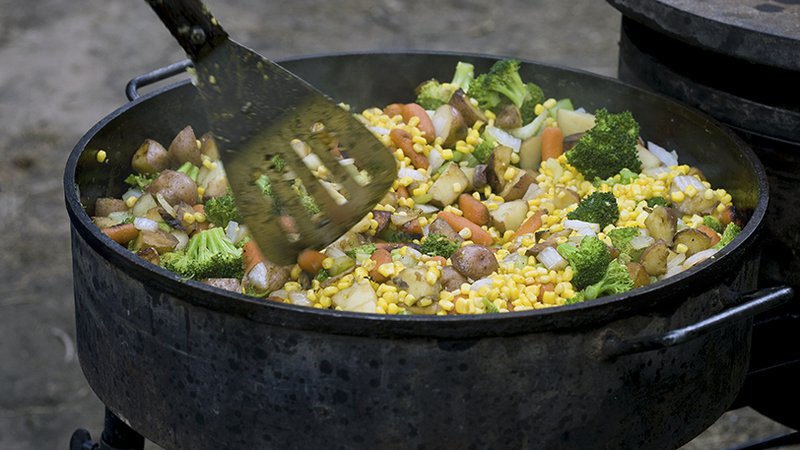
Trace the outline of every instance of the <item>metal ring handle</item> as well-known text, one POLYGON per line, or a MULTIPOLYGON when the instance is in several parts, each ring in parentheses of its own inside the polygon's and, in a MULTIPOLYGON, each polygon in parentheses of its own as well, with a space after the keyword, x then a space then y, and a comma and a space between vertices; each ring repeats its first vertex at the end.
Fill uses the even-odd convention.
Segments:
POLYGON ((186 59, 135 77, 128 82, 125 89, 126 95, 130 101, 134 101, 140 97, 138 90, 143 87, 147 86, 182 73, 188 68, 193 66, 192 60, 186 59))
POLYGON ((621 356, 668 348, 687 342, 729 325, 736 321, 750 318, 755 315, 778 306, 790 300, 794 295, 792 287, 773 287, 760 290, 743 296, 743 303, 688 326, 660 334, 650 335, 626 340, 622 340, 611 333, 605 335, 600 348, 600 356, 604 359, 612 359, 621 356))

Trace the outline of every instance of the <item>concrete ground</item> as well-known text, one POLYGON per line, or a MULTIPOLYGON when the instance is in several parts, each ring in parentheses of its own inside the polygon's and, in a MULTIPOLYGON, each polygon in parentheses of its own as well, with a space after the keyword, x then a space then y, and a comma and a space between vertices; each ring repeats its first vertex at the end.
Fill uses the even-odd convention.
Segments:
MULTIPOLYGON (((102 421, 102 407, 82 377, 75 350, 68 219, 64 210, 61 178, 66 155, 80 136, 102 117, 126 101, 122 92, 128 78, 183 58, 181 51, 143 1, 111 0, 39 0, 35 2, 0 0, 0 219, 4 236, 0 245, 0 449, 65 449, 72 430, 81 425, 98 434, 102 421)), ((607 75, 615 75, 620 15, 602 0, 498 0, 494 2, 471 0, 422 1, 378 0, 310 1, 207 0, 210 7, 238 40, 272 57, 335 51, 391 49, 430 49, 505 54, 580 68, 607 75)), ((784 431, 782 427, 746 408, 726 414, 708 431, 684 448, 691 449, 715 449, 784 431)))

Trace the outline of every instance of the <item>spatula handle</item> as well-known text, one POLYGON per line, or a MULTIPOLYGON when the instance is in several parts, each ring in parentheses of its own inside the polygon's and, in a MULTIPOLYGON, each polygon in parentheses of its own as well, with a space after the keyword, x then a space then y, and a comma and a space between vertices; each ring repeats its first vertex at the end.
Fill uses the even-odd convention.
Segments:
POLYGON ((223 29, 204 4, 199 0, 146 0, 192 60, 201 58, 214 47, 228 38, 227 32, 223 29))

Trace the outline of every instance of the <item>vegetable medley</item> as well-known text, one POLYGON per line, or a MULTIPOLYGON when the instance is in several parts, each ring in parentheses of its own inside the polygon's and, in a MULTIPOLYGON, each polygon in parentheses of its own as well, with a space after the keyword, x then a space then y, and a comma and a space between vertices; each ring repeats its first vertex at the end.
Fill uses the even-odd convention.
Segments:
MULTIPOLYGON (((168 147, 147 139, 134 154, 128 190, 121 199, 101 198, 96 201, 93 220, 109 237, 146 259, 186 277, 226 289, 297 305, 381 314, 466 314, 522 311, 580 302, 623 292, 672 276, 711 257, 737 235, 743 225, 725 189, 713 189, 699 169, 678 163, 678 155, 640 137, 639 126, 630 112, 574 109, 571 100, 548 98, 539 86, 520 77, 518 61, 502 59, 486 73, 476 75, 472 64, 458 63, 452 81, 429 80, 418 86, 416 102, 368 109, 356 116, 397 159, 398 177, 384 199, 350 231, 322 251, 305 250, 294 265, 282 267, 265 260, 240 220, 213 137, 206 133, 198 140, 190 126, 181 131, 168 147)), ((298 141, 292 145, 322 183, 328 183, 325 168, 314 163, 307 147, 298 141)), ((321 212, 298 181, 292 184, 311 216, 321 212)), ((264 176, 257 181, 265 195, 272 195, 270 180, 264 176)), ((294 177, 278 158, 272 164, 294 177)), ((338 155, 344 165, 347 154, 338 155)))

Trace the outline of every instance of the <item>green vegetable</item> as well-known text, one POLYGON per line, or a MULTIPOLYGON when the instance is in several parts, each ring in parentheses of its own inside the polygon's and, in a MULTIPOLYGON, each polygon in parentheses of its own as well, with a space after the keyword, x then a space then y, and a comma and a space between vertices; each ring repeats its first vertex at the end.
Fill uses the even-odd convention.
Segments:
POLYGON ((494 109, 501 103, 502 99, 501 95, 490 88, 491 86, 489 81, 490 77, 489 74, 481 74, 473 80, 473 81, 470 85, 469 96, 478 102, 478 106, 482 109, 494 109))
POLYGON ((140 188, 138 189, 142 190, 146 189, 152 181, 156 178, 158 174, 143 174, 131 173, 124 181, 125 183, 133 187, 140 188))
POLYGON ((491 302, 488 298, 483 298, 483 303, 485 310, 486 313, 499 313, 499 310, 495 304, 491 302))
POLYGON ((417 88, 417 92, 416 103, 427 110, 434 110, 440 106, 448 102, 456 87, 447 84, 443 84, 433 78, 420 84, 417 88))
POLYGON ((712 248, 720 249, 727 245, 741 232, 741 227, 731 221, 725 228, 721 236, 721 240, 712 248))
POLYGON ((484 134, 482 142, 477 145, 471 154, 479 163, 483 164, 487 162, 492 153, 495 146, 495 141, 488 135, 484 134))
POLYGON ((225 195, 209 199, 205 204, 205 216, 213 223, 224 228, 231 221, 241 222, 240 214, 236 206, 234 198, 231 192, 229 190, 225 195))
POLYGON ((636 143, 639 133, 639 126, 629 111, 613 115, 604 109, 599 109, 595 115, 596 125, 585 133, 572 148, 566 154, 568 161, 583 174, 585 178, 591 180, 596 178, 605 179, 613 176, 625 168, 637 173, 641 171, 641 165, 636 148, 636 143))
POLYGON ((639 174, 636 173, 624 167, 619 173, 607 179, 603 180, 596 178, 592 185, 599 187, 604 184, 612 186, 618 184, 625 185, 629 185, 638 178, 639 174))
POLYGON ((601 229, 611 224, 615 224, 619 218, 619 209, 615 196, 610 192, 601 192, 597 191, 581 200, 577 208, 566 216, 570 219, 599 224, 601 229))
MULTIPOLYGON (((497 61, 488 72, 479 76, 470 84, 469 95, 477 101, 482 109, 494 109, 502 103, 507 102, 513 103, 517 108, 521 108, 525 102, 529 100, 534 101, 539 95, 543 96, 536 85, 527 86, 522 80, 519 74, 519 61, 510 59, 497 61)), ((536 104, 526 106, 526 114, 530 115, 531 110, 536 104)))
POLYGON ((567 99, 562 99, 558 101, 554 107, 548 109, 548 113, 551 118, 556 119, 558 110, 563 109, 573 111, 574 107, 570 99, 566 98, 567 99))
POLYGON ((648 207, 653 208, 656 206, 669 207, 669 203, 665 198, 660 196, 656 196, 651 198, 647 200, 647 203, 648 207))
POLYGON ((582 301, 596 299, 604 296, 622 293, 633 289, 634 284, 625 265, 616 260, 610 262, 601 280, 588 286, 583 290, 577 293, 575 297, 569 299, 567 303, 576 303, 582 301))
POLYGON ((718 233, 723 233, 723 226, 719 220, 712 216, 703 216, 703 222, 704 224, 718 233))
POLYGON ((323 282, 330 278, 330 274, 327 270, 323 268, 317 274, 314 278, 316 280, 320 282, 323 282))
POLYGON ((568 243, 559 245, 557 249, 560 255, 566 259, 572 267, 574 272, 572 283, 575 288, 581 290, 601 280, 605 274, 609 264, 613 258, 606 244, 596 237, 592 236, 585 236, 578 247, 568 243))
POLYGON ((613 247, 620 251, 620 253, 631 256, 635 251, 631 245, 632 238, 639 236, 640 232, 638 228, 616 228, 607 234, 611 240, 613 247))
POLYGON ((300 201, 303 206, 306 210, 309 215, 313 215, 318 214, 321 210, 314 199, 308 193, 301 180, 297 179, 293 184, 294 189, 300 197, 300 201))
POLYGON ((347 256, 355 260, 360 264, 367 259, 369 259, 376 250, 377 249, 374 243, 367 243, 369 244, 362 245, 349 250, 345 252, 347 256))
POLYGON ((196 183, 200 168, 187 161, 179 168, 178 168, 177 172, 183 173, 190 177, 196 183))
POLYGON ((241 278, 243 274, 242 250, 234 245, 226 236, 222 227, 216 227, 195 234, 189 241, 185 249, 181 251, 166 253, 161 256, 161 265, 166 268, 180 275, 194 279, 217 278, 241 278))
POLYGON ((284 170, 285 166, 285 161, 284 159, 281 155, 277 155, 277 154, 272 157, 270 161, 276 171, 281 172, 284 170))
POLYGON ((431 256, 441 256, 448 259, 460 246, 460 244, 449 239, 442 234, 432 233, 427 236, 421 243, 421 252, 431 256))
POLYGON ((457 88, 461 88, 464 92, 468 92, 471 83, 474 78, 474 67, 472 64, 459 61, 456 66, 455 72, 452 80, 450 84, 454 85, 457 88))
POLYGON ((526 83, 525 86, 528 91, 528 97, 524 102, 520 108, 520 111, 523 124, 528 124, 536 118, 535 109, 536 105, 545 102, 545 97, 543 91, 539 86, 533 83, 526 83))

